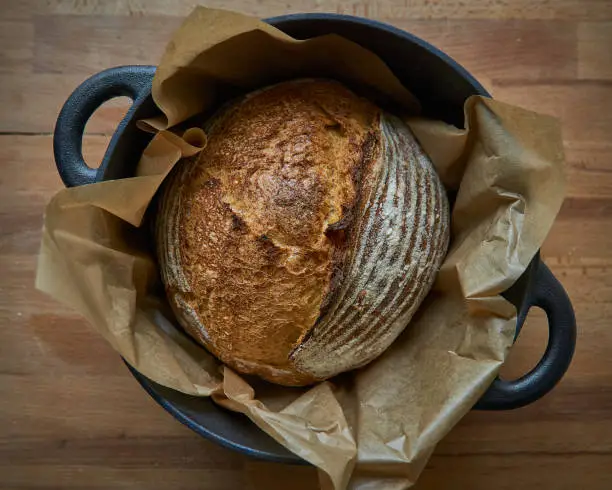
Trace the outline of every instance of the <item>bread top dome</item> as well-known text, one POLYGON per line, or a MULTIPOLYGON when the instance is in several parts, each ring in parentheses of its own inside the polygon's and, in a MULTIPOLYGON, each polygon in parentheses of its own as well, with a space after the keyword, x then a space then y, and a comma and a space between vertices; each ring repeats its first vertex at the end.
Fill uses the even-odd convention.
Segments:
POLYGON ((447 249, 449 228, 449 213, 445 192, 432 165, 404 123, 336 82, 327 80, 297 80, 268 87, 248 95, 217 114, 208 125, 208 144, 198 158, 179 162, 163 187, 156 227, 158 258, 169 301, 183 327, 224 363, 242 373, 255 374, 273 382, 289 385, 305 385, 362 365, 379 355, 400 333, 429 290, 447 249))

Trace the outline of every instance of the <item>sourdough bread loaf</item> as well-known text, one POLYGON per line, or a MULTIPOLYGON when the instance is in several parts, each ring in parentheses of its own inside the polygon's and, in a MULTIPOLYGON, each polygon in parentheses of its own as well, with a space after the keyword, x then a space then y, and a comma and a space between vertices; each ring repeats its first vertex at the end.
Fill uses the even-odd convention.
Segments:
POLYGON ((447 250, 449 235, 449 208, 445 191, 430 161, 404 122, 354 94, 338 82, 308 79, 282 83, 252 93, 219 113, 207 126, 208 144, 197 159, 185 160, 174 169, 163 188, 156 223, 156 241, 160 269, 170 303, 181 325, 225 364, 244 374, 254 374, 283 385, 305 385, 366 364, 382 353, 403 330, 430 289, 447 250))

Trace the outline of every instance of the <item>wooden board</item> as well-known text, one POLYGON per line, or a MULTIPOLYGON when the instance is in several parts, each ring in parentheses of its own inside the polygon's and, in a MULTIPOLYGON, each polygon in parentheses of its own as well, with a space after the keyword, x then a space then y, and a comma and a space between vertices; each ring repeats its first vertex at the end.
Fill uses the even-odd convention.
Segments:
MULTIPOLYGON (((191 9, 192 0, 5 1, 0 10, 0 382, 0 489, 316 489, 317 477, 313 468, 285 466, 254 461, 205 441, 169 417, 137 386, 116 354, 77 315, 35 290, 33 281, 45 202, 63 186, 54 167, 51 134, 60 106, 80 81, 99 70, 121 64, 156 64, 171 33, 191 9)), ((541 252, 572 298, 579 324, 578 346, 572 368, 553 393, 529 407, 506 413, 470 412, 440 444, 415 489, 470 488, 606 489, 612 486, 612 238, 612 49, 612 2, 608 0, 509 1, 501 0, 332 1, 328 0, 268 1, 227 0, 205 2, 266 17, 296 11, 328 11, 376 18, 413 32, 446 51, 475 75, 499 99, 558 116, 563 122, 569 186, 567 200, 541 252)), ((502 373, 514 378, 532 367, 544 350, 547 336, 545 314, 533 311, 502 373)), ((83 146, 87 161, 95 167, 129 102, 121 98, 104 105, 88 124, 83 146)))

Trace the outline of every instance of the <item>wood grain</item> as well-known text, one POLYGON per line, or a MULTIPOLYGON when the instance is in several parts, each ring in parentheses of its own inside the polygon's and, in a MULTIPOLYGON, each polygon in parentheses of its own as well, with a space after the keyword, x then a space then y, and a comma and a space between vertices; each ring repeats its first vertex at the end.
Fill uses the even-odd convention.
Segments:
MULTIPOLYGON (((299 12, 332 12, 391 21, 399 19, 475 19, 561 19, 574 21, 593 20, 597 21, 612 20, 612 5, 606 0, 446 0, 442 1, 420 0, 298 0, 291 2, 280 0, 254 1, 250 0, 209 0, 201 3, 209 7, 231 9, 262 17, 267 17, 299 12)), ((197 2, 192 0, 47 0, 10 1, 2 14, 11 19, 26 19, 31 13, 42 14, 61 14, 131 16, 148 15, 169 15, 186 16, 197 2)))
POLYGON ((584 22, 579 24, 578 29, 578 76, 582 79, 593 79, 612 80, 612 50, 603 48, 601 46, 612 46, 612 23, 608 22, 584 22))
MULTIPOLYGON (((120 64, 156 64, 168 38, 194 4, 193 0, 48 0, 4 1, 0 10, 0 354, 0 488, 5 489, 305 489, 318 488, 314 469, 257 462, 201 439, 167 415, 137 385, 114 352, 75 313, 34 290, 33 281, 45 202, 63 186, 54 167, 51 135, 58 111, 68 95, 84 78, 100 70, 120 64)), ((608 0, 472 0, 348 1, 314 0, 283 1, 213 0, 205 4, 239 10, 264 17, 298 11, 337 12, 379 19, 410 31, 439 46, 477 76, 497 98, 561 118, 563 125, 568 180, 567 199, 541 253, 572 299, 579 324, 578 346, 572 367, 554 392, 535 404, 513 412, 470 412, 438 447, 415 489, 470 488, 608 489, 612 484, 612 247, 612 58, 612 2, 608 0)), ((547 336, 545 314, 533 311, 502 373, 513 378, 530 369, 544 351, 547 336)), ((129 103, 119 99, 104 105, 88 123, 84 146, 87 161, 94 166, 100 161, 109 138, 129 103)))

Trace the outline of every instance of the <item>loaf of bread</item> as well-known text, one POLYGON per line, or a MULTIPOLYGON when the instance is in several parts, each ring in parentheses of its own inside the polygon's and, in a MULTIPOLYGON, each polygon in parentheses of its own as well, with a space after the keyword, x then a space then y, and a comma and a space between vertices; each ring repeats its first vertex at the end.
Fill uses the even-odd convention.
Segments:
POLYGON ((282 83, 254 92, 221 111, 207 124, 208 144, 197 159, 183 161, 174 169, 163 188, 156 223, 156 241, 160 269, 170 303, 182 327, 224 363, 239 372, 258 375, 275 383, 295 386, 309 384, 364 365, 379 356, 404 329, 430 289, 447 250, 449 235, 449 207, 445 191, 430 161, 405 123, 333 81, 305 79, 282 83))

